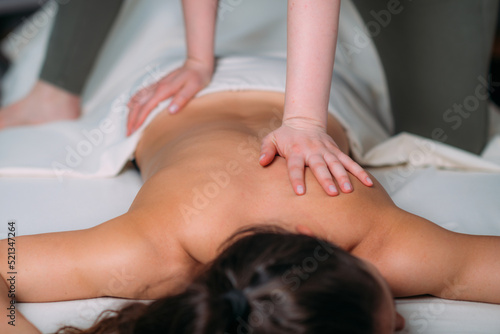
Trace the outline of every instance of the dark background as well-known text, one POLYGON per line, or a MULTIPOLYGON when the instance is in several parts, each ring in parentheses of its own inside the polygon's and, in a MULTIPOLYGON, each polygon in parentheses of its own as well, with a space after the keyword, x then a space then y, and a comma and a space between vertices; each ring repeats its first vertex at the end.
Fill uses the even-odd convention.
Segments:
MULTIPOLYGON (((0 0, 0 41, 4 38, 19 24, 32 14, 43 4, 49 0, 0 0)), ((492 57, 490 69, 492 77, 492 81, 496 82, 500 82, 500 22, 497 22, 497 34, 492 52, 492 57)), ((8 61, 0 50, 0 79, 9 66, 8 61)), ((498 105, 500 105, 500 90, 494 90, 491 95, 491 99, 498 105)))
MULTIPOLYGON (((0 0, 0 40, 2 40, 19 24, 32 14, 43 4, 48 0, 0 0)), ((0 79, 8 67, 8 61, 0 50, 0 79)))

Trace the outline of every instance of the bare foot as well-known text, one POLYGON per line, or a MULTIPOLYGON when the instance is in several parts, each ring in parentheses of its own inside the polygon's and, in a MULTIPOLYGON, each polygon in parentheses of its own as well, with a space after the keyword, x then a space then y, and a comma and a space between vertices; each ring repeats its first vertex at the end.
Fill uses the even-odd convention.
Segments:
POLYGON ((17 126, 40 124, 55 121, 77 119, 80 115, 81 109, 80 105, 81 101, 80 97, 66 91, 43 81, 38 81, 30 93, 25 98, 7 107, 0 109, 0 130, 5 128, 17 126))

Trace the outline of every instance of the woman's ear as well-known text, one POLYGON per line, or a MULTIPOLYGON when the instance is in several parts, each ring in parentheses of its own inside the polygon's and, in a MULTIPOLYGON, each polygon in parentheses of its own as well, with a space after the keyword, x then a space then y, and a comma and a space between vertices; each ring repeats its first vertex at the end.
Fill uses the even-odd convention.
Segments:
POLYGON ((296 232, 300 234, 306 235, 311 237, 315 237, 315 236, 310 228, 304 225, 299 224, 299 225, 296 226, 296 232))

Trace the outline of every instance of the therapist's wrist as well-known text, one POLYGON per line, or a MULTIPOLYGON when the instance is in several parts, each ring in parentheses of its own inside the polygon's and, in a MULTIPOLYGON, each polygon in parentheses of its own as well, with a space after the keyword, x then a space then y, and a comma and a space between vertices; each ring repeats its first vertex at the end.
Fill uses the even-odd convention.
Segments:
POLYGON ((211 74, 213 73, 215 65, 215 60, 213 56, 197 57, 199 56, 188 55, 188 56, 185 61, 185 66, 186 66, 198 69, 208 73, 211 74))
POLYGON ((299 130, 312 130, 326 133, 327 126, 326 125, 326 121, 312 117, 302 116, 290 116, 288 117, 284 117, 282 121, 282 125, 290 127, 299 130))
POLYGON ((322 96, 314 98, 314 95, 310 94, 291 94, 287 89, 285 97, 285 103, 283 117, 283 121, 287 121, 315 125, 319 125, 326 129, 328 116, 328 99, 322 96))
POLYGON ((213 76, 214 68, 214 62, 209 60, 201 60, 194 58, 187 58, 184 63, 183 67, 184 69, 196 74, 197 80, 199 84, 199 89, 200 89, 208 85, 211 81, 213 76))

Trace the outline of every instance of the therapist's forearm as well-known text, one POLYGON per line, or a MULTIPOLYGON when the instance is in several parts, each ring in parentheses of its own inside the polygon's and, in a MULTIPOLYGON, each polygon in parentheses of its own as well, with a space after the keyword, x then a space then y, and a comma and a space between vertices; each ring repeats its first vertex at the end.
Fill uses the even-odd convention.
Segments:
POLYGON ((286 89, 284 121, 296 118, 309 120, 322 126, 326 127, 328 105, 337 38, 340 7, 340 0, 326 0, 322 1, 308 0, 288 0, 288 28, 287 37, 288 41, 287 54, 287 70, 286 89))
POLYGON ((182 0, 184 16, 186 35, 188 59, 197 61, 213 68, 214 60, 214 39, 218 1, 219 0, 182 0))

